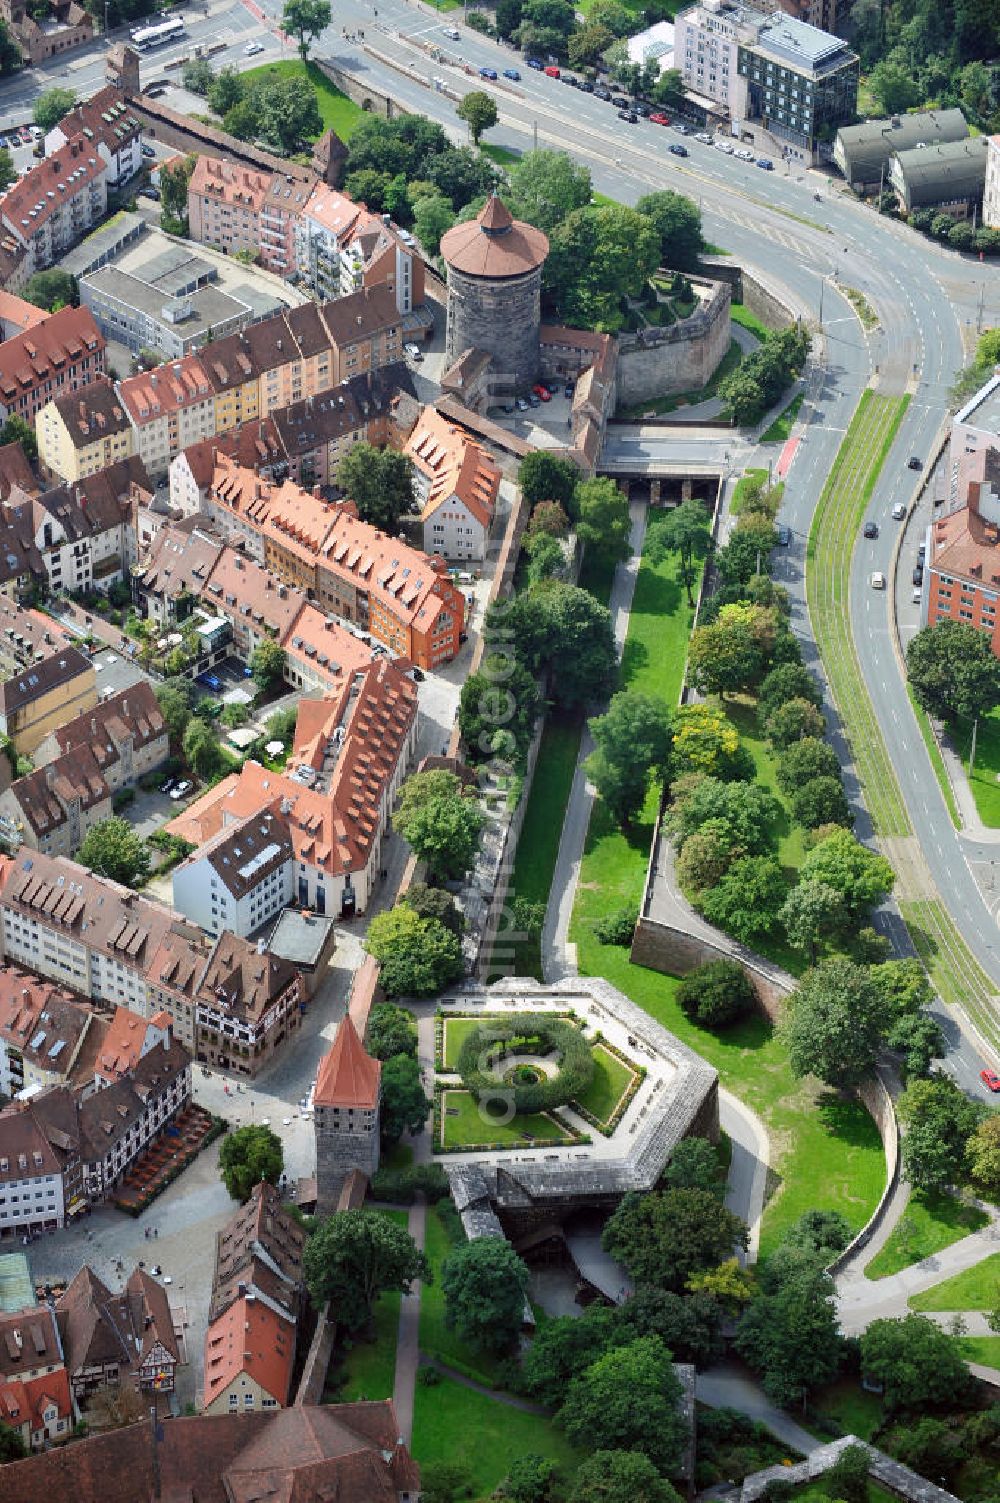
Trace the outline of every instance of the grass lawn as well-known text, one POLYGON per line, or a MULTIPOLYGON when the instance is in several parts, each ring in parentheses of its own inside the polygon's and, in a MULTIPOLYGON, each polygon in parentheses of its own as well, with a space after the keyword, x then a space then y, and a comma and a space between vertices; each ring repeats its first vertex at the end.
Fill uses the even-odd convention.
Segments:
POLYGON ((799 393, 774 421, 761 436, 761 442, 772 443, 783 443, 787 440, 804 400, 804 393, 799 393))
MULTIPOLYGON (((375 1331, 373 1340, 355 1339, 351 1348, 337 1347, 334 1360, 338 1364, 332 1370, 333 1383, 328 1379, 330 1393, 329 1402, 377 1401, 392 1397, 394 1382, 399 1315, 401 1296, 398 1291, 389 1291, 380 1297, 375 1308, 375 1331), (338 1355, 343 1359, 337 1362, 338 1355)), ((407 1211, 386 1210, 379 1213, 404 1228, 407 1224, 407 1211)))
MULTIPOLYGON (((552 711, 544 728, 509 888, 509 899, 521 898, 534 903, 547 904, 556 862, 563 820, 574 774, 582 730, 582 719, 552 711)), ((495 940, 491 963, 491 977, 512 974, 541 977, 540 934, 512 942, 501 933, 495 940)))
POLYGON ((742 509, 747 490, 753 486, 766 484, 767 472, 766 468, 754 467, 746 469, 734 488, 732 500, 730 504, 730 510, 733 515, 738 515, 742 509))
POLYGON ((844 1433, 853 1434, 862 1440, 869 1440, 883 1421, 885 1413, 881 1398, 877 1395, 862 1389, 858 1379, 845 1377, 817 1391, 811 1404, 817 1414, 835 1423, 844 1433))
POLYGON ((343 141, 348 141, 355 128, 365 116, 365 112, 330 82, 314 62, 302 63, 301 59, 289 59, 248 70, 241 76, 246 82, 265 77, 308 79, 316 89, 318 106, 324 130, 332 128, 343 141))
POLYGON ((480 144, 480 152, 495 164, 505 169, 515 166, 520 162, 523 153, 519 150, 499 145, 493 145, 484 142, 480 144))
MULTIPOLYGON (((424 1250, 432 1269, 434 1283, 422 1285, 419 1326, 419 1343, 421 1351, 438 1357, 442 1362, 455 1364, 470 1376, 487 1385, 494 1386, 499 1382, 500 1364, 495 1358, 475 1350, 462 1341, 445 1323, 445 1304, 440 1282, 441 1267, 452 1247, 465 1243, 465 1234, 455 1217, 457 1231, 453 1237, 449 1223, 443 1220, 436 1208, 429 1207, 427 1211, 424 1250)), ((417 1383, 417 1395, 432 1393, 417 1383)), ((456 1432, 452 1437, 452 1456, 454 1451, 456 1432)), ((434 1393, 443 1391, 439 1386, 434 1393)))
POLYGON ((596 1043, 591 1050, 595 1065, 595 1073, 587 1091, 575 1099, 602 1123, 608 1123, 622 1097, 634 1079, 636 1072, 632 1070, 601 1043, 596 1043))
MULTIPOLYGON (((881 1250, 865 1269, 866 1277, 875 1280, 890 1276, 938 1252, 987 1224, 988 1216, 975 1206, 965 1204, 952 1195, 944 1193, 924 1194, 916 1190, 911 1196, 904 1214, 881 1250)), ((950 1306, 915 1304, 914 1308, 953 1308, 950 1306)), ((924 1300, 927 1295, 918 1295, 914 1299, 924 1300)))
POLYGON ((743 358, 743 353, 737 341, 733 338, 725 355, 711 378, 702 388, 658 398, 619 409, 618 416, 625 419, 637 419, 648 413, 663 415, 683 407, 704 401, 715 396, 719 386, 739 365, 743 358))
POLYGON ((1000 1336, 985 1336, 969 1337, 960 1337, 960 1345, 967 1360, 982 1365, 1000 1369, 1000 1336))
POLYGON ((449 1091, 444 1092, 442 1106, 444 1143, 453 1147, 465 1145, 471 1146, 489 1142, 511 1147, 525 1147, 531 1139, 563 1143, 573 1136, 571 1129, 554 1114, 540 1113, 518 1115, 506 1123, 482 1118, 479 1105, 469 1091, 449 1091))
POLYGON ((482 1020, 478 1018, 446 1018, 444 1022, 443 1035, 443 1066, 446 1071, 453 1071, 457 1069, 458 1056, 466 1036, 481 1024, 482 1020))
MULTIPOLYGON (((976 741, 975 765, 969 782, 978 812, 984 823, 991 827, 1000 827, 1000 717, 995 712, 980 718, 976 741)), ((952 733, 952 741, 968 776, 969 755, 971 748, 972 724, 968 721, 959 721, 952 733)))
POLYGON ((445 1380, 431 1387, 416 1385, 412 1453, 418 1463, 459 1460, 468 1469, 474 1500, 487 1499, 507 1474, 513 1461, 528 1454, 550 1457, 571 1473, 580 1460, 567 1440, 547 1417, 524 1412, 445 1380))
POLYGON ((912 1309, 923 1311, 989 1311, 995 1308, 1000 1300, 1000 1254, 993 1253, 975 1265, 911 1297, 909 1304, 912 1309))
POLYGON ((732 321, 740 325, 756 335, 762 341, 772 329, 760 317, 740 302, 732 302, 730 312, 732 321))

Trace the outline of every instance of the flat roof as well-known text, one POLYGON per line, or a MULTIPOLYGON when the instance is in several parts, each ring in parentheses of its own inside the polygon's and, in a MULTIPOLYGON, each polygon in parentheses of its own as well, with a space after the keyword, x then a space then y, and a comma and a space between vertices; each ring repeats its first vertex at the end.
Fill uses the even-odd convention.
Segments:
POLYGON ((140 237, 146 230, 146 221, 139 213, 123 210, 112 220, 93 232, 59 260, 59 268, 79 277, 128 240, 140 237))
POLYGON ((177 306, 189 303, 191 311, 179 319, 171 320, 164 315, 175 300, 175 295, 119 269, 108 266, 87 274, 81 281, 81 287, 92 290, 98 299, 110 298, 149 317, 153 321, 179 331, 188 339, 200 330, 212 328, 242 317, 249 323, 251 311, 242 303, 214 286, 202 286, 193 291, 176 295, 177 306))
POLYGON ((1000 436, 1000 374, 994 374, 955 415, 954 422, 966 424, 1000 436))
POLYGON ((27 1256, 22 1252, 0 1253, 0 1309, 4 1312, 14 1312, 35 1304, 35 1292, 27 1256))
POLYGON ((267 947, 270 952, 295 964, 306 966, 316 966, 335 924, 333 916, 308 913, 290 907, 282 911, 267 941, 267 947))
POLYGON ((778 12, 767 18, 760 29, 758 41, 751 46, 792 62, 805 62, 816 68, 833 60, 840 54, 849 54, 850 50, 842 39, 796 18, 778 12))

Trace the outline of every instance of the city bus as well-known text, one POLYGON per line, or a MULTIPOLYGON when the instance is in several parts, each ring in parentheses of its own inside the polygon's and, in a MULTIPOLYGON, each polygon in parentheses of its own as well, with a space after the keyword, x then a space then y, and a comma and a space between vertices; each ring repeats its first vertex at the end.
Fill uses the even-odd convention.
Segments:
POLYGON ((131 34, 131 42, 142 51, 175 41, 183 41, 185 37, 184 21, 179 16, 168 20, 135 30, 131 34))

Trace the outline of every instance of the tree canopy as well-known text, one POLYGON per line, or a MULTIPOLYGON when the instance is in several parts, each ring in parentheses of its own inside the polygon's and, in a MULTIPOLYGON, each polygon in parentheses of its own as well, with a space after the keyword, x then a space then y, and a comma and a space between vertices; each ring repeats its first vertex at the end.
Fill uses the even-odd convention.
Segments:
POLYGON ((890 1409, 915 1409, 927 1404, 951 1404, 968 1390, 971 1381, 957 1339, 925 1316, 912 1313, 901 1319, 879 1319, 872 1322, 860 1337, 861 1368, 865 1377, 883 1384, 885 1402, 890 1409))
POLYGON ((367 1051, 375 1058, 385 1062, 397 1054, 416 1056, 417 1044, 415 1016, 407 1009, 388 1002, 375 1004, 370 1010, 367 1029, 367 1051))
POLYGON ((36 97, 32 109, 32 116, 34 123, 46 132, 52 130, 75 105, 78 98, 73 90, 61 87, 53 87, 44 91, 36 97))
POLYGON ((306 1242, 303 1257, 304 1278, 313 1301, 318 1307, 331 1299, 337 1312, 337 1321, 349 1332, 370 1326, 377 1296, 391 1290, 408 1294, 415 1279, 431 1282, 431 1268, 407 1230, 376 1211, 362 1208, 340 1212, 321 1222, 306 1242))
POLYGON ((701 215, 697 204, 685 196, 670 190, 661 190, 641 196, 636 204, 636 211, 650 219, 659 238, 659 259, 661 265, 675 270, 692 271, 697 269, 700 254, 704 247, 701 225, 701 215))
POLYGON ((133 888, 141 885, 149 875, 150 865, 149 850, 144 839, 136 833, 124 818, 113 816, 94 825, 89 829, 77 854, 80 863, 99 875, 133 888))
POLYGON ((889 861, 862 845, 848 830, 836 829, 824 837, 807 853, 800 869, 800 880, 818 880, 842 894, 849 916, 859 918, 880 902, 893 889, 894 873, 889 861))
POLYGON ((838 955, 822 962, 805 974, 789 1001, 781 1031, 794 1075, 801 1077, 811 1073, 828 1084, 844 1087, 856 1085, 872 1072, 888 1021, 884 997, 865 969, 838 955))
POLYGON ((558 503, 570 519, 576 515, 576 492, 581 474, 572 461, 563 459, 543 449, 537 449, 523 457, 518 470, 518 482, 524 498, 533 508, 546 501, 558 503))
POLYGON ((552 698, 563 707, 574 708, 603 698, 611 684, 617 663, 610 612, 585 589, 551 578, 532 586, 506 601, 497 602, 487 613, 485 633, 488 646, 510 645, 532 673, 548 672, 552 698))
POLYGON ((677 1001, 686 1014, 701 1026, 711 1028, 724 1027, 755 1009, 755 994, 745 971, 737 961, 720 959, 703 963, 685 976, 677 988, 677 1001))
POLYGON ((371 920, 364 943, 365 949, 380 962, 380 985, 387 996, 433 996, 460 978, 463 971, 461 947, 458 936, 437 919, 421 917, 402 901, 390 911, 377 914, 371 920))
POLYGON ((487 1351, 502 1352, 514 1348, 521 1327, 528 1286, 528 1269, 509 1243, 501 1238, 484 1237, 457 1245, 446 1257, 441 1272, 441 1285, 444 1296, 446 1322, 465 1341, 487 1351))
POLYGON ((408 842, 417 856, 426 861, 430 877, 441 881, 460 877, 473 866, 485 817, 478 799, 465 791, 461 782, 454 773, 441 769, 412 774, 402 785, 393 822, 395 828, 408 842))
POLYGON ((589 721, 596 749, 586 761, 586 772, 618 823, 627 824, 640 812, 652 782, 665 780, 669 766, 672 733, 670 712, 667 703, 653 696, 623 691, 613 697, 605 714, 589 721))
POLYGON ((904 1129, 902 1140, 902 1160, 906 1176, 915 1189, 938 1192, 963 1179, 968 1165, 969 1140, 987 1110, 982 1104, 969 1098, 948 1075, 934 1074, 930 1078, 911 1080, 896 1103, 897 1114, 904 1129))
POLYGON ((487 654, 477 671, 468 677, 462 687, 459 703, 459 724, 469 760, 477 763, 493 756, 507 744, 499 738, 512 737, 515 755, 519 757, 525 754, 530 743, 539 706, 539 697, 535 677, 508 651, 487 654))
POLYGON ((660 1470, 675 1470, 683 1451, 685 1432, 679 1405, 682 1385, 673 1370, 670 1353, 658 1337, 646 1335, 604 1353, 571 1382, 558 1418, 572 1442, 588 1449, 639 1450, 660 1470))
POLYGON ((1000 661, 993 655, 989 635, 962 621, 944 620, 935 625, 923 628, 910 640, 906 655, 908 681, 918 703, 930 714, 946 721, 988 714, 1000 704, 1000 661))
POLYGON ((28 282, 22 295, 25 301, 52 313, 65 306, 76 306, 79 302, 79 290, 77 278, 57 267, 53 267, 34 273, 28 282))
POLYGON ((785 1407, 803 1403, 813 1389, 835 1378, 846 1349, 838 1327, 832 1278, 820 1268, 805 1267, 795 1270, 770 1293, 761 1293, 749 1306, 741 1319, 736 1341, 737 1352, 761 1373, 764 1389, 773 1401, 785 1407))
POLYGON ((363 441, 352 445, 337 465, 337 484, 356 503, 360 518, 384 532, 396 534, 402 517, 412 513, 416 504, 412 464, 408 456, 390 448, 380 448, 363 441))
POLYGON ((457 116, 467 124, 473 141, 478 148, 483 132, 498 124, 499 114, 496 103, 492 96, 483 91, 473 90, 463 96, 456 109, 457 116))
POLYGON ((525 153, 510 170, 510 192, 507 202, 512 214, 548 234, 573 211, 589 204, 592 192, 591 176, 588 169, 575 163, 564 151, 536 149, 525 153))
POLYGON ((254 649, 251 656, 250 665, 254 679, 260 688, 265 690, 275 683, 281 680, 284 674, 286 659, 285 651, 275 639, 263 638, 254 649))
POLYGON ((641 1450, 597 1450, 585 1459, 577 1471, 569 1503, 680 1503, 679 1494, 641 1450))
POLYGON ((602 1241, 605 1249, 627 1269, 635 1282, 680 1292, 690 1275, 720 1263, 738 1247, 747 1247, 748 1234, 745 1224, 722 1205, 715 1194, 704 1190, 679 1188, 643 1195, 627 1194, 605 1225, 602 1241))
POLYGON ((331 23, 331 0, 285 0, 281 22, 282 31, 296 38, 300 57, 306 62, 311 41, 317 38, 331 23))
POLYGON ((782 868, 773 855, 742 856, 732 862, 714 885, 696 894, 692 901, 709 921, 728 931, 743 943, 750 945, 773 928, 787 896, 788 884, 782 868))
POLYGON ((227 1134, 221 1145, 219 1159, 223 1181, 230 1196, 241 1203, 247 1202, 256 1185, 264 1181, 276 1186, 283 1170, 283 1150, 281 1140, 269 1127, 259 1124, 249 1124, 227 1134))
POLYGON ((640 293, 659 263, 659 234, 650 220, 623 204, 589 205, 573 210, 550 234, 550 252, 543 271, 543 285, 563 320, 575 326, 615 332, 624 324, 623 299, 640 293))
POLYGON ((404 1132, 417 1132, 424 1124, 432 1104, 422 1088, 420 1067, 415 1057, 406 1053, 394 1055, 384 1062, 381 1077, 380 1129, 382 1140, 390 1145, 398 1142, 404 1132))
POLYGON ((592 553, 608 562, 620 562, 628 558, 631 552, 630 538, 631 522, 628 497, 611 477, 603 476, 580 481, 576 491, 577 521, 577 534, 580 540, 592 553))

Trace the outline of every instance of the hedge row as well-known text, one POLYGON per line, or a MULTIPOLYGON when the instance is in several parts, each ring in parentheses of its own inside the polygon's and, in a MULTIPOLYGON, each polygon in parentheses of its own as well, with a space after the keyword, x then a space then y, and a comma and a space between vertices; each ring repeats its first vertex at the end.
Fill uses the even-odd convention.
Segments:
POLYGON ((477 1100, 501 1091, 512 1098, 516 1115, 549 1111, 568 1102, 586 1091, 592 1081, 595 1068, 588 1041, 579 1029, 572 1024, 543 1014, 525 1013, 482 1023, 467 1035, 460 1050, 457 1069, 465 1086, 477 1100), (541 1079, 533 1083, 501 1083, 490 1070, 479 1067, 483 1057, 502 1060, 509 1054, 526 1053, 543 1055, 553 1050, 559 1055, 559 1069, 554 1077, 541 1079))

